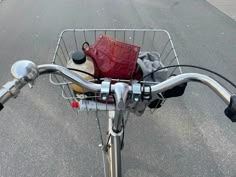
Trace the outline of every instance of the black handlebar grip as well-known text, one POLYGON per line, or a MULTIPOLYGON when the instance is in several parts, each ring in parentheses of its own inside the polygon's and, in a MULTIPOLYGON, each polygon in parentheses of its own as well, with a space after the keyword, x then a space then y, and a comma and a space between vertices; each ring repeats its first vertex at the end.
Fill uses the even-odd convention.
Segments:
POLYGON ((4 107, 2 103, 1 102, 0 105, 0 112, 4 107))
POLYGON ((224 110, 226 116, 233 122, 236 122, 236 95, 232 95, 234 96, 231 96, 230 100, 230 104, 229 105, 225 110, 225 112, 224 110))

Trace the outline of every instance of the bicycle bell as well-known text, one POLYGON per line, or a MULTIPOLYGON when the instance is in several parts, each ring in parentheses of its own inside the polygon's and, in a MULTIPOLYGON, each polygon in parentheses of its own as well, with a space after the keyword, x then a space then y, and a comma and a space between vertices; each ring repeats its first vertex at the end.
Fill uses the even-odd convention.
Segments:
POLYGON ((28 82, 34 81, 36 79, 39 74, 36 64, 30 61, 26 60, 21 60, 14 63, 11 68, 11 73, 14 78, 28 82))

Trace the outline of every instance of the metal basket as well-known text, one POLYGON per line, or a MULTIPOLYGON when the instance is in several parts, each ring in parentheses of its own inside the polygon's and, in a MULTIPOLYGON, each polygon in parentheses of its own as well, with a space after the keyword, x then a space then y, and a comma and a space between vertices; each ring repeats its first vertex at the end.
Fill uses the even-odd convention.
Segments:
MULTIPOLYGON (((179 61, 172 41, 170 35, 166 30, 158 29, 67 29, 61 32, 55 51, 53 58, 52 63, 66 67, 68 61, 71 53, 81 48, 83 43, 86 41, 90 44, 93 44, 99 36, 100 34, 104 34, 117 39, 117 40, 131 44, 133 44, 141 47, 141 52, 157 52, 159 56, 160 61, 166 66, 173 65, 179 65, 179 61)), ((85 100, 89 97, 82 94, 76 95, 70 87, 71 82, 60 76, 52 74, 50 77, 50 82, 55 85, 62 87, 62 97, 66 99, 71 103, 79 99, 84 101, 85 105, 89 102, 85 100)), ((168 69, 168 76, 171 76, 173 74, 178 74, 182 73, 181 67, 176 67, 168 69)), ((102 103, 95 102, 93 106, 95 110, 98 110, 102 103)), ((115 108, 111 105, 105 104, 105 109, 108 110, 115 108)), ((86 108, 82 110, 88 110, 88 107, 84 107, 86 108)), ((126 82, 128 80, 121 80, 126 82)), ((97 97, 96 95, 92 97, 97 97)))

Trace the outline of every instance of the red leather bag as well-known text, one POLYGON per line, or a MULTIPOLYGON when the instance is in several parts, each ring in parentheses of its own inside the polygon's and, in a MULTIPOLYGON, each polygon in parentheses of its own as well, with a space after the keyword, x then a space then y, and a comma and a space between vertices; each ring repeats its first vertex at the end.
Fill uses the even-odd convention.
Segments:
POLYGON ((140 49, 140 47, 122 42, 115 39, 111 37, 101 34, 94 44, 91 46, 86 42, 84 43, 82 48, 86 54, 87 55, 93 58, 97 68, 96 69, 95 75, 98 77, 103 77, 121 79, 132 79, 134 73, 136 68, 136 64, 140 49))

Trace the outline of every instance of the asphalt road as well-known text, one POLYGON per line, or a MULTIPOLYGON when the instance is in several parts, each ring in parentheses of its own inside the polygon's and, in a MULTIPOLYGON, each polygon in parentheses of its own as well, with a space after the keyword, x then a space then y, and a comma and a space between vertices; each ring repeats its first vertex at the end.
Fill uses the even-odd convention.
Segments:
MULTIPOLYGON (((118 1, 102 0, 98 1, 74 0, 59 0, 55 1, 41 0, 5 0, 0 2, 0 83, 2 84, 11 79, 10 72, 11 63, 19 59, 31 59, 38 64, 50 63, 59 33, 65 28, 163 28, 170 32, 174 41, 181 63, 205 66, 221 73, 236 83, 236 23, 231 19, 203 0, 122 0, 118 1)), ((125 147, 123 153, 123 172, 125 176, 194 177, 236 177, 236 124, 232 124, 223 114, 225 107, 224 103, 211 91, 204 86, 190 83, 183 97, 168 100, 162 108, 153 114, 148 113, 139 118, 132 116, 129 120, 126 131, 125 147)), ((44 76, 36 82, 35 88, 31 90, 27 88, 23 89, 18 99, 9 101, 5 108, 0 114, 0 176, 9 177, 46 176, 50 177, 101 176, 103 172, 95 119, 93 114, 82 113, 78 115, 74 114, 67 102, 61 98, 59 89, 49 83, 48 78, 44 76)))

